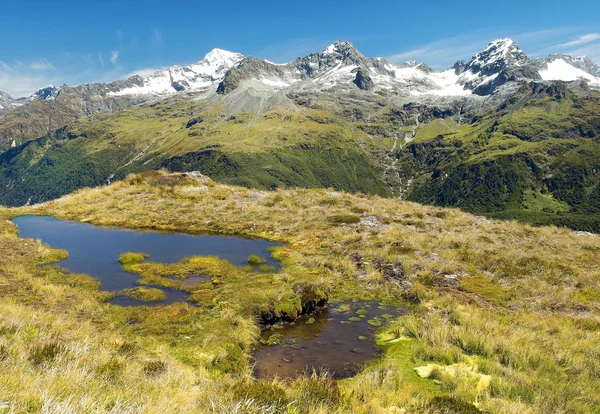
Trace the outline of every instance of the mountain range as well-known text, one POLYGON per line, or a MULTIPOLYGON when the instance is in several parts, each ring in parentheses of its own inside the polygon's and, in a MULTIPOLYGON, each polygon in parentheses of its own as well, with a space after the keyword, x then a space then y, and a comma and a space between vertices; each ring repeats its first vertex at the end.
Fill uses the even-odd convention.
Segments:
POLYGON ((109 83, 42 88, 30 97, 17 99, 0 92, 0 161, 0 203, 12 205, 49 200, 83 186, 96 186, 144 169, 199 170, 219 181, 261 188, 276 188, 281 186, 328 187, 404 198, 420 202, 454 206, 495 217, 514 218, 538 224, 561 224, 587 229, 595 225, 590 215, 600 213, 599 138, 600 67, 587 58, 556 54, 543 59, 531 59, 510 39, 494 40, 468 62, 460 61, 447 70, 433 71, 425 62, 392 63, 382 58, 366 58, 348 41, 336 41, 324 50, 281 65, 215 48, 196 64, 170 67, 145 77, 137 76, 109 83))

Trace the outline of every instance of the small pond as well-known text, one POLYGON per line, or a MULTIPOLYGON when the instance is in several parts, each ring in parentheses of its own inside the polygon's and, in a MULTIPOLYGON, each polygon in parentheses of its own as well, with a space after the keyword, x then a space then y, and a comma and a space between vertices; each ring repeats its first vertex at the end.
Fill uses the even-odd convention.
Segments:
MULTIPOLYGON (((51 217, 27 215, 14 218, 13 223, 19 228, 19 237, 26 238, 39 239, 53 248, 67 249, 69 255, 68 259, 58 262, 60 266, 67 269, 71 272, 88 274, 101 282, 101 290, 114 292, 139 286, 138 275, 124 271, 118 261, 120 254, 127 252, 143 252, 149 254, 149 261, 169 264, 178 262, 186 256, 217 256, 235 265, 246 266, 250 255, 257 255, 267 260, 266 265, 273 266, 276 272, 280 270, 281 264, 271 256, 269 249, 283 244, 259 239, 249 239, 238 237, 215 235, 192 235, 181 233, 138 230, 98 226, 86 223, 62 220, 51 217)), ((177 301, 186 300, 189 294, 180 290, 157 287, 166 292, 166 299, 158 302, 144 302, 128 297, 116 297, 110 300, 111 303, 127 306, 145 305, 152 306, 163 305, 177 301)), ((202 280, 203 275, 195 275, 193 280, 202 280)))
POLYGON ((329 306, 310 316, 301 317, 294 325, 286 325, 263 332, 261 340, 263 345, 254 352, 254 374, 259 378, 294 378, 315 371, 326 371, 337 379, 348 378, 360 372, 366 362, 377 357, 381 353, 374 341, 374 334, 379 327, 385 324, 388 319, 403 315, 405 311, 391 307, 383 306, 376 302, 348 302, 329 306), (268 346, 268 342, 277 344, 268 346))

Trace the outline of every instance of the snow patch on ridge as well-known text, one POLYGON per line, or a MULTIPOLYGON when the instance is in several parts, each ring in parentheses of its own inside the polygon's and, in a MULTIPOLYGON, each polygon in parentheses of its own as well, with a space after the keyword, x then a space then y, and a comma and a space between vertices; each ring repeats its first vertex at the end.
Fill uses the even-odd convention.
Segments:
POLYGON ((557 59, 547 64, 547 68, 539 71, 541 78, 548 81, 573 81, 583 79, 589 82, 593 86, 600 87, 600 79, 584 71, 573 66, 562 59, 557 59))

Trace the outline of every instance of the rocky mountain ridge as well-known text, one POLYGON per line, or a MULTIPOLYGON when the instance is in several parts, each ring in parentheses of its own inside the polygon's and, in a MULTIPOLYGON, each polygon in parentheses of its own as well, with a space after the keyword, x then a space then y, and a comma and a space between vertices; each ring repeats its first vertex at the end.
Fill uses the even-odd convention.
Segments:
MULTIPOLYGON (((381 89, 394 89, 398 92, 409 92, 413 97, 425 94, 455 96, 470 94, 486 95, 492 93, 496 88, 481 88, 485 85, 493 83, 496 78, 501 77, 506 81, 528 80, 537 81, 547 80, 568 81, 579 79, 587 81, 591 86, 600 88, 600 67, 586 56, 576 57, 560 54, 551 55, 544 59, 531 60, 511 39, 499 39, 492 42, 483 50, 475 54, 469 62, 459 61, 451 68, 435 72, 427 64, 410 61, 403 63, 392 63, 383 58, 368 58, 361 54, 351 42, 341 40, 333 43, 323 50, 284 64, 277 64, 257 58, 214 48, 198 63, 185 66, 175 65, 163 70, 159 70, 146 77, 136 76, 106 84, 90 84, 71 87, 64 85, 58 88, 51 85, 41 89, 28 98, 14 99, 0 91, 0 105, 21 104, 37 99, 46 100, 56 98, 61 91, 67 89, 88 90, 102 97, 130 96, 162 96, 205 89, 222 82, 227 77, 233 77, 258 80, 269 86, 283 88, 302 81, 314 81, 315 86, 326 86, 349 79, 355 80, 357 71, 370 76, 381 89), (557 62, 568 70, 561 72, 557 70, 548 73, 548 68, 557 62), (243 72, 236 76, 234 72, 243 72)), ((223 93, 235 82, 226 82, 220 88, 223 93)))
POLYGON ((50 133, 82 117, 101 113, 118 111, 139 104, 180 94, 194 94, 196 99, 223 100, 232 113, 242 111, 259 113, 278 105, 293 106, 324 98, 338 101, 344 94, 362 92, 364 101, 378 101, 383 105, 401 105, 409 103, 452 106, 459 102, 461 106, 478 110, 483 107, 497 104, 503 97, 515 92, 522 83, 555 81, 574 82, 576 87, 600 89, 600 67, 586 57, 575 58, 564 55, 552 55, 545 59, 532 60, 510 39, 497 39, 467 62, 458 61, 452 68, 435 72, 427 64, 410 61, 402 64, 390 62, 383 58, 367 58, 349 41, 336 41, 323 50, 284 64, 280 64, 219 49, 213 49, 200 62, 185 66, 176 65, 156 72, 146 77, 136 76, 109 83, 95 83, 76 86, 49 86, 41 89, 28 98, 14 99, 4 93, 0 93, 0 149, 50 133))

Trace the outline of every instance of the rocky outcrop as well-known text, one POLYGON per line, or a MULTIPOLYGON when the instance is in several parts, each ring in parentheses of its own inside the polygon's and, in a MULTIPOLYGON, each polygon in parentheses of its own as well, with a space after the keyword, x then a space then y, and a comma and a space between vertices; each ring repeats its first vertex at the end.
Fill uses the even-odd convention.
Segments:
POLYGON ((361 89, 364 90, 371 90, 375 87, 373 80, 365 70, 361 68, 359 68, 356 72, 356 76, 353 82, 357 86, 361 89))

